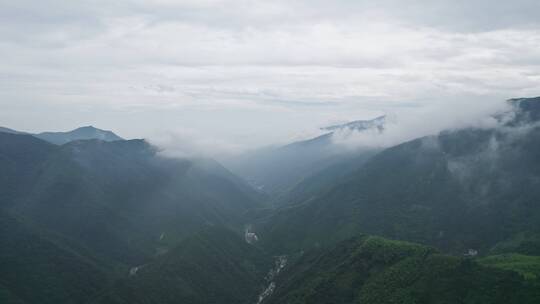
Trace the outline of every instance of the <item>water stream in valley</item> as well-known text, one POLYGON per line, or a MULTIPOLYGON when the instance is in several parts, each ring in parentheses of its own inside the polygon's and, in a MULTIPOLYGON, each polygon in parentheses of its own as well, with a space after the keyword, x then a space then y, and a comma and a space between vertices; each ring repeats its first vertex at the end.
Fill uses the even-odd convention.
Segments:
POLYGON ((267 287, 262 291, 257 300, 256 304, 260 304, 271 295, 274 291, 276 287, 275 279, 283 269, 286 265, 288 260, 286 255, 282 255, 284 256, 279 256, 275 257, 274 263, 274 267, 270 270, 265 279, 266 279, 267 283, 267 287))

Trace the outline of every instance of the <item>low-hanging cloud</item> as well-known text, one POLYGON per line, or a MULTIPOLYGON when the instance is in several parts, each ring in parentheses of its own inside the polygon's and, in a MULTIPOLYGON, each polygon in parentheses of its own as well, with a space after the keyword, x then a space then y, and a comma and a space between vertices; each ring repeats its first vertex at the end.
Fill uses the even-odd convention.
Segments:
POLYGON ((436 134, 442 131, 458 129, 471 127, 476 128, 493 128, 498 126, 499 122, 495 117, 498 113, 502 113, 510 111, 510 105, 505 101, 492 101, 478 100, 474 102, 470 100, 456 100, 452 102, 440 102, 430 105, 429 107, 404 110, 387 114, 384 130, 381 132, 376 129, 370 129, 361 131, 349 130, 345 129, 334 133, 332 138, 335 145, 350 149, 363 148, 384 148, 417 138, 436 134))
POLYGON ((167 131, 157 133, 147 139, 151 144, 157 147, 160 155, 165 157, 180 158, 207 157, 221 157, 238 154, 243 151, 245 147, 213 137, 206 137, 198 133, 197 131, 188 129, 181 129, 183 130, 167 131))
MULTIPOLYGON (((500 119, 501 113, 513 113, 510 105, 507 101, 476 100, 474 104, 469 100, 456 100, 451 103, 440 101, 425 107, 401 108, 393 112, 387 112, 383 132, 376 128, 359 131, 346 128, 334 131, 332 137, 332 143, 336 153, 347 153, 360 149, 379 149, 393 146, 403 142, 430 135, 435 135, 442 131, 455 130, 465 128, 499 128, 502 133, 507 131, 502 125, 505 121, 500 119)), ((183 129, 174 131, 160 131, 149 137, 150 142, 160 148, 161 155, 169 157, 192 157, 201 156, 217 158, 221 160, 237 156, 243 153, 261 147, 256 145, 242 144, 222 138, 217 134, 209 136, 192 129, 183 129)), ((313 138, 329 132, 315 127, 312 131, 306 130, 280 144, 285 144, 295 141, 313 138)), ((517 128, 513 128, 511 132, 516 133, 531 126, 524 126, 517 128)), ((291 131, 291 136, 295 133, 291 131)))

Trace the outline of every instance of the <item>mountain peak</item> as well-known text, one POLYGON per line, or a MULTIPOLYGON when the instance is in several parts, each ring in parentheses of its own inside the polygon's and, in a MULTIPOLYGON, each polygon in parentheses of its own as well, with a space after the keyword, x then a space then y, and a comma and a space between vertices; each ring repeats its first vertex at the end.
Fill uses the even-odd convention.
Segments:
MULTIPOLYGON (((102 129, 99 129, 91 125, 87 125, 89 126, 84 126, 74 129, 76 130, 87 129, 91 129, 100 130, 102 129)), ((104 131, 106 130, 101 130, 104 131)))
POLYGON ((386 122, 386 117, 387 116, 383 115, 370 120, 358 120, 349 122, 344 124, 334 125, 329 126, 321 128, 321 130, 334 132, 335 131, 345 130, 356 131, 362 131, 370 129, 376 129, 380 132, 384 131, 384 126, 386 122))
POLYGON ((75 140, 84 140, 95 139, 105 141, 114 141, 123 140, 123 139, 111 131, 107 130, 98 129, 93 126, 89 125, 90 126, 85 126, 66 132, 45 132, 34 135, 41 139, 48 141, 52 143, 61 145, 75 140))
POLYGON ((540 96, 536 97, 524 98, 517 98, 509 99, 508 102, 514 107, 518 108, 522 110, 530 110, 534 108, 540 108, 540 96))
POLYGON ((533 97, 531 98, 516 98, 508 100, 509 103, 512 107, 515 113, 515 117, 511 123, 514 124, 527 123, 529 122, 540 121, 540 97, 533 97))
POLYGON ((27 134, 24 132, 22 132, 15 130, 9 128, 3 127, 0 126, 0 132, 14 134, 27 134))

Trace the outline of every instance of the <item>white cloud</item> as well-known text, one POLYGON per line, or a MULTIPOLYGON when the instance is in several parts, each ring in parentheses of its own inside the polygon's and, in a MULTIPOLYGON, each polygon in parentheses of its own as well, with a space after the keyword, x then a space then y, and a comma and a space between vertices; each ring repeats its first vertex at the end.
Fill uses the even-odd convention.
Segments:
POLYGON ((199 133, 195 130, 185 129, 177 129, 179 130, 166 131, 155 134, 148 139, 149 142, 160 149, 159 153, 163 156, 168 157, 197 157, 201 156, 206 157, 214 157, 216 156, 225 157, 239 153, 246 148, 239 145, 235 145, 225 141, 217 139, 217 137, 209 138, 199 133))
POLYGON ((299 1, 207 0, 187 1, 151 0, 97 1, 16 1, 0 0, 0 107, 0 124, 27 130, 76 127, 77 123, 103 125, 132 137, 152 135, 155 130, 176 129, 197 129, 201 137, 213 138, 216 127, 221 140, 243 145, 258 145, 281 141, 336 120, 354 120, 401 108, 431 109, 433 103, 443 102, 454 108, 454 100, 462 100, 461 107, 468 108, 479 99, 498 101, 510 97, 540 95, 540 5, 537 1, 523 0, 507 3, 488 1, 406 1, 299 1), (27 116, 38 117, 28 121, 27 116))
POLYGON ((385 125, 385 130, 381 133, 374 129, 362 132, 347 130, 335 133, 331 139, 336 145, 351 149, 370 147, 375 148, 385 148, 420 137, 434 135, 442 131, 471 127, 476 128, 494 128, 500 123, 494 118, 494 114, 509 112, 511 106, 504 100, 492 100, 478 99, 473 101, 461 99, 457 96, 456 99, 436 102, 420 109, 402 109, 387 113, 387 117, 385 125))

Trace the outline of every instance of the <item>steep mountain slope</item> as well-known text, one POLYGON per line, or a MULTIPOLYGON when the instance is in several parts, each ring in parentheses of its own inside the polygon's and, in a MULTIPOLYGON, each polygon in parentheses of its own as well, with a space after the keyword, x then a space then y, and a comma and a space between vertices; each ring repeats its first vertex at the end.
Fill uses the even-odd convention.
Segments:
MULTIPOLYGON (((249 209, 259 206, 259 194, 216 162, 208 159, 172 159, 160 157, 155 148, 142 140, 116 141, 80 140, 57 146, 28 135, 0 133, 0 177, 3 185, 0 189, 0 264, 4 265, 0 277, 0 299, 16 303, 84 303, 97 297, 110 288, 111 281, 127 274, 129 268, 144 264, 176 263, 181 270, 192 269, 189 277, 182 273, 186 288, 199 288, 197 297, 204 295, 200 289, 220 264, 237 266, 224 266, 224 280, 239 283, 228 295, 235 299, 248 295, 254 298, 262 287, 259 283, 268 269, 265 255, 245 243, 241 235, 245 224, 243 216, 249 209), (223 233, 195 237, 191 235, 212 226, 219 226, 223 233), (197 278, 196 273, 203 267, 211 267, 197 278), (235 230, 238 234, 225 232, 227 228, 235 230)), ((213 282, 216 293, 227 294, 221 283, 213 282)), ((157 266, 158 276, 168 266, 157 266)), ((175 290, 170 284, 165 290, 175 290)))
POLYGON ((119 282, 94 303, 106 304, 135 303, 154 303, 158 304, 177 303, 203 304, 218 303, 253 303, 263 288, 265 274, 271 267, 272 259, 262 251, 248 244, 238 235, 223 227, 212 227, 186 239, 168 253, 150 264, 142 266, 127 279, 119 282))
POLYGON ((302 204, 314 199, 326 190, 330 188, 353 172, 360 169, 370 158, 377 154, 378 149, 366 149, 352 155, 343 155, 332 164, 301 179, 298 183, 294 185, 285 193, 277 197, 278 206, 289 206, 298 204, 302 204))
POLYGON ((280 275, 274 294, 265 303, 299 304, 336 303, 479 303, 537 303, 540 299, 540 281, 532 278, 526 280, 516 272, 481 266, 473 260, 442 255, 431 248, 410 243, 386 240, 381 238, 363 236, 342 242, 331 250, 304 255, 293 265, 280 275))
MULTIPOLYGON (((320 158, 320 152, 333 145, 331 135, 291 145, 287 162, 277 159, 277 164, 288 166, 284 174, 276 165, 276 180, 280 174, 292 175, 278 182, 291 182, 280 198, 281 207, 276 210, 262 207, 259 194, 215 161, 207 159, 173 159, 161 157, 156 149, 143 140, 73 140, 61 145, 52 144, 29 135, 0 133, 0 302, 29 304, 46 303, 92 303, 96 304, 149 303, 261 303, 259 295, 264 294, 263 303, 540 303, 539 261, 540 241, 540 98, 511 100, 513 111, 497 116, 497 127, 454 130, 404 143, 380 152, 372 150, 320 158), (433 247, 363 235, 359 232, 427 244, 433 247), (250 245, 242 234, 247 223, 254 225, 245 231, 255 233, 250 240, 260 239, 250 245), (276 260, 283 267, 281 272, 270 271, 276 260), (294 162, 303 156, 307 162, 300 164, 294 162), (438 250, 455 255, 442 255, 438 250)), ((384 132, 383 123, 352 122, 347 128, 374 128, 375 132, 384 132)))
POLYGON ((56 240, 50 238, 42 231, 38 233, 20 221, 0 211, 0 303, 83 303, 110 284, 113 277, 107 268, 97 260, 83 254, 63 245, 56 240))
POLYGON ((54 145, 48 143, 38 139, 30 135, 21 135, 0 132, 0 183, 2 186, 0 189, 0 207, 4 207, 12 205, 18 200, 20 200, 22 194, 26 194, 28 190, 28 185, 34 183, 38 175, 41 164, 53 153, 55 149, 54 145))
POLYGON ((500 255, 496 255, 485 257, 478 260, 483 265, 497 268, 505 270, 509 270, 517 272, 525 278, 531 280, 540 280, 540 256, 531 256, 519 254, 502 254, 500 255))
POLYGON ((278 251, 298 250, 320 244, 331 243, 362 232, 434 245, 445 250, 461 253, 470 248, 479 250, 484 253, 500 242, 508 242, 520 236, 529 241, 540 234, 540 208, 537 203, 540 197, 540 158, 540 130, 535 119, 537 105, 540 99, 522 99, 514 103, 514 112, 505 114, 505 120, 500 127, 491 129, 468 129, 444 132, 439 135, 415 140, 385 150, 368 161, 364 166, 319 195, 308 203, 282 209, 274 216, 263 220, 259 225, 259 234, 266 247, 278 251))
POLYGON ((33 135, 48 142, 55 144, 60 145, 76 140, 81 140, 96 139, 104 141, 112 141, 123 140, 122 138, 110 131, 98 129, 91 126, 87 126, 85 127, 81 127, 71 131, 65 132, 44 132, 33 135))
POLYGON ((363 121, 357 121, 342 125, 331 126, 323 129, 326 133, 315 138, 296 142, 284 146, 261 149, 244 154, 224 162, 231 170, 269 194, 275 197, 278 205, 285 200, 282 196, 286 196, 289 191, 302 181, 330 166, 341 163, 352 156, 363 152, 367 154, 371 153, 372 149, 351 150, 338 148, 333 142, 333 136, 335 132, 345 131, 350 132, 358 132, 371 131, 382 132, 384 129, 385 117, 379 117, 373 120, 363 121))
POLYGON ((1 188, 0 197, 4 198, 2 203, 9 211, 42 227, 78 241, 91 249, 97 254, 116 261, 125 266, 138 265, 155 255, 164 252, 184 237, 209 225, 223 225, 242 231, 244 224, 243 215, 248 209, 258 206, 257 193, 215 162, 203 159, 191 160, 166 159, 157 155, 155 149, 142 140, 106 142, 98 140, 74 141, 62 146, 54 146, 28 136, 7 134, 1 135, 9 144, 2 146, 0 156, 11 169, 2 177, 8 181, 14 180, 14 190, 1 188))

